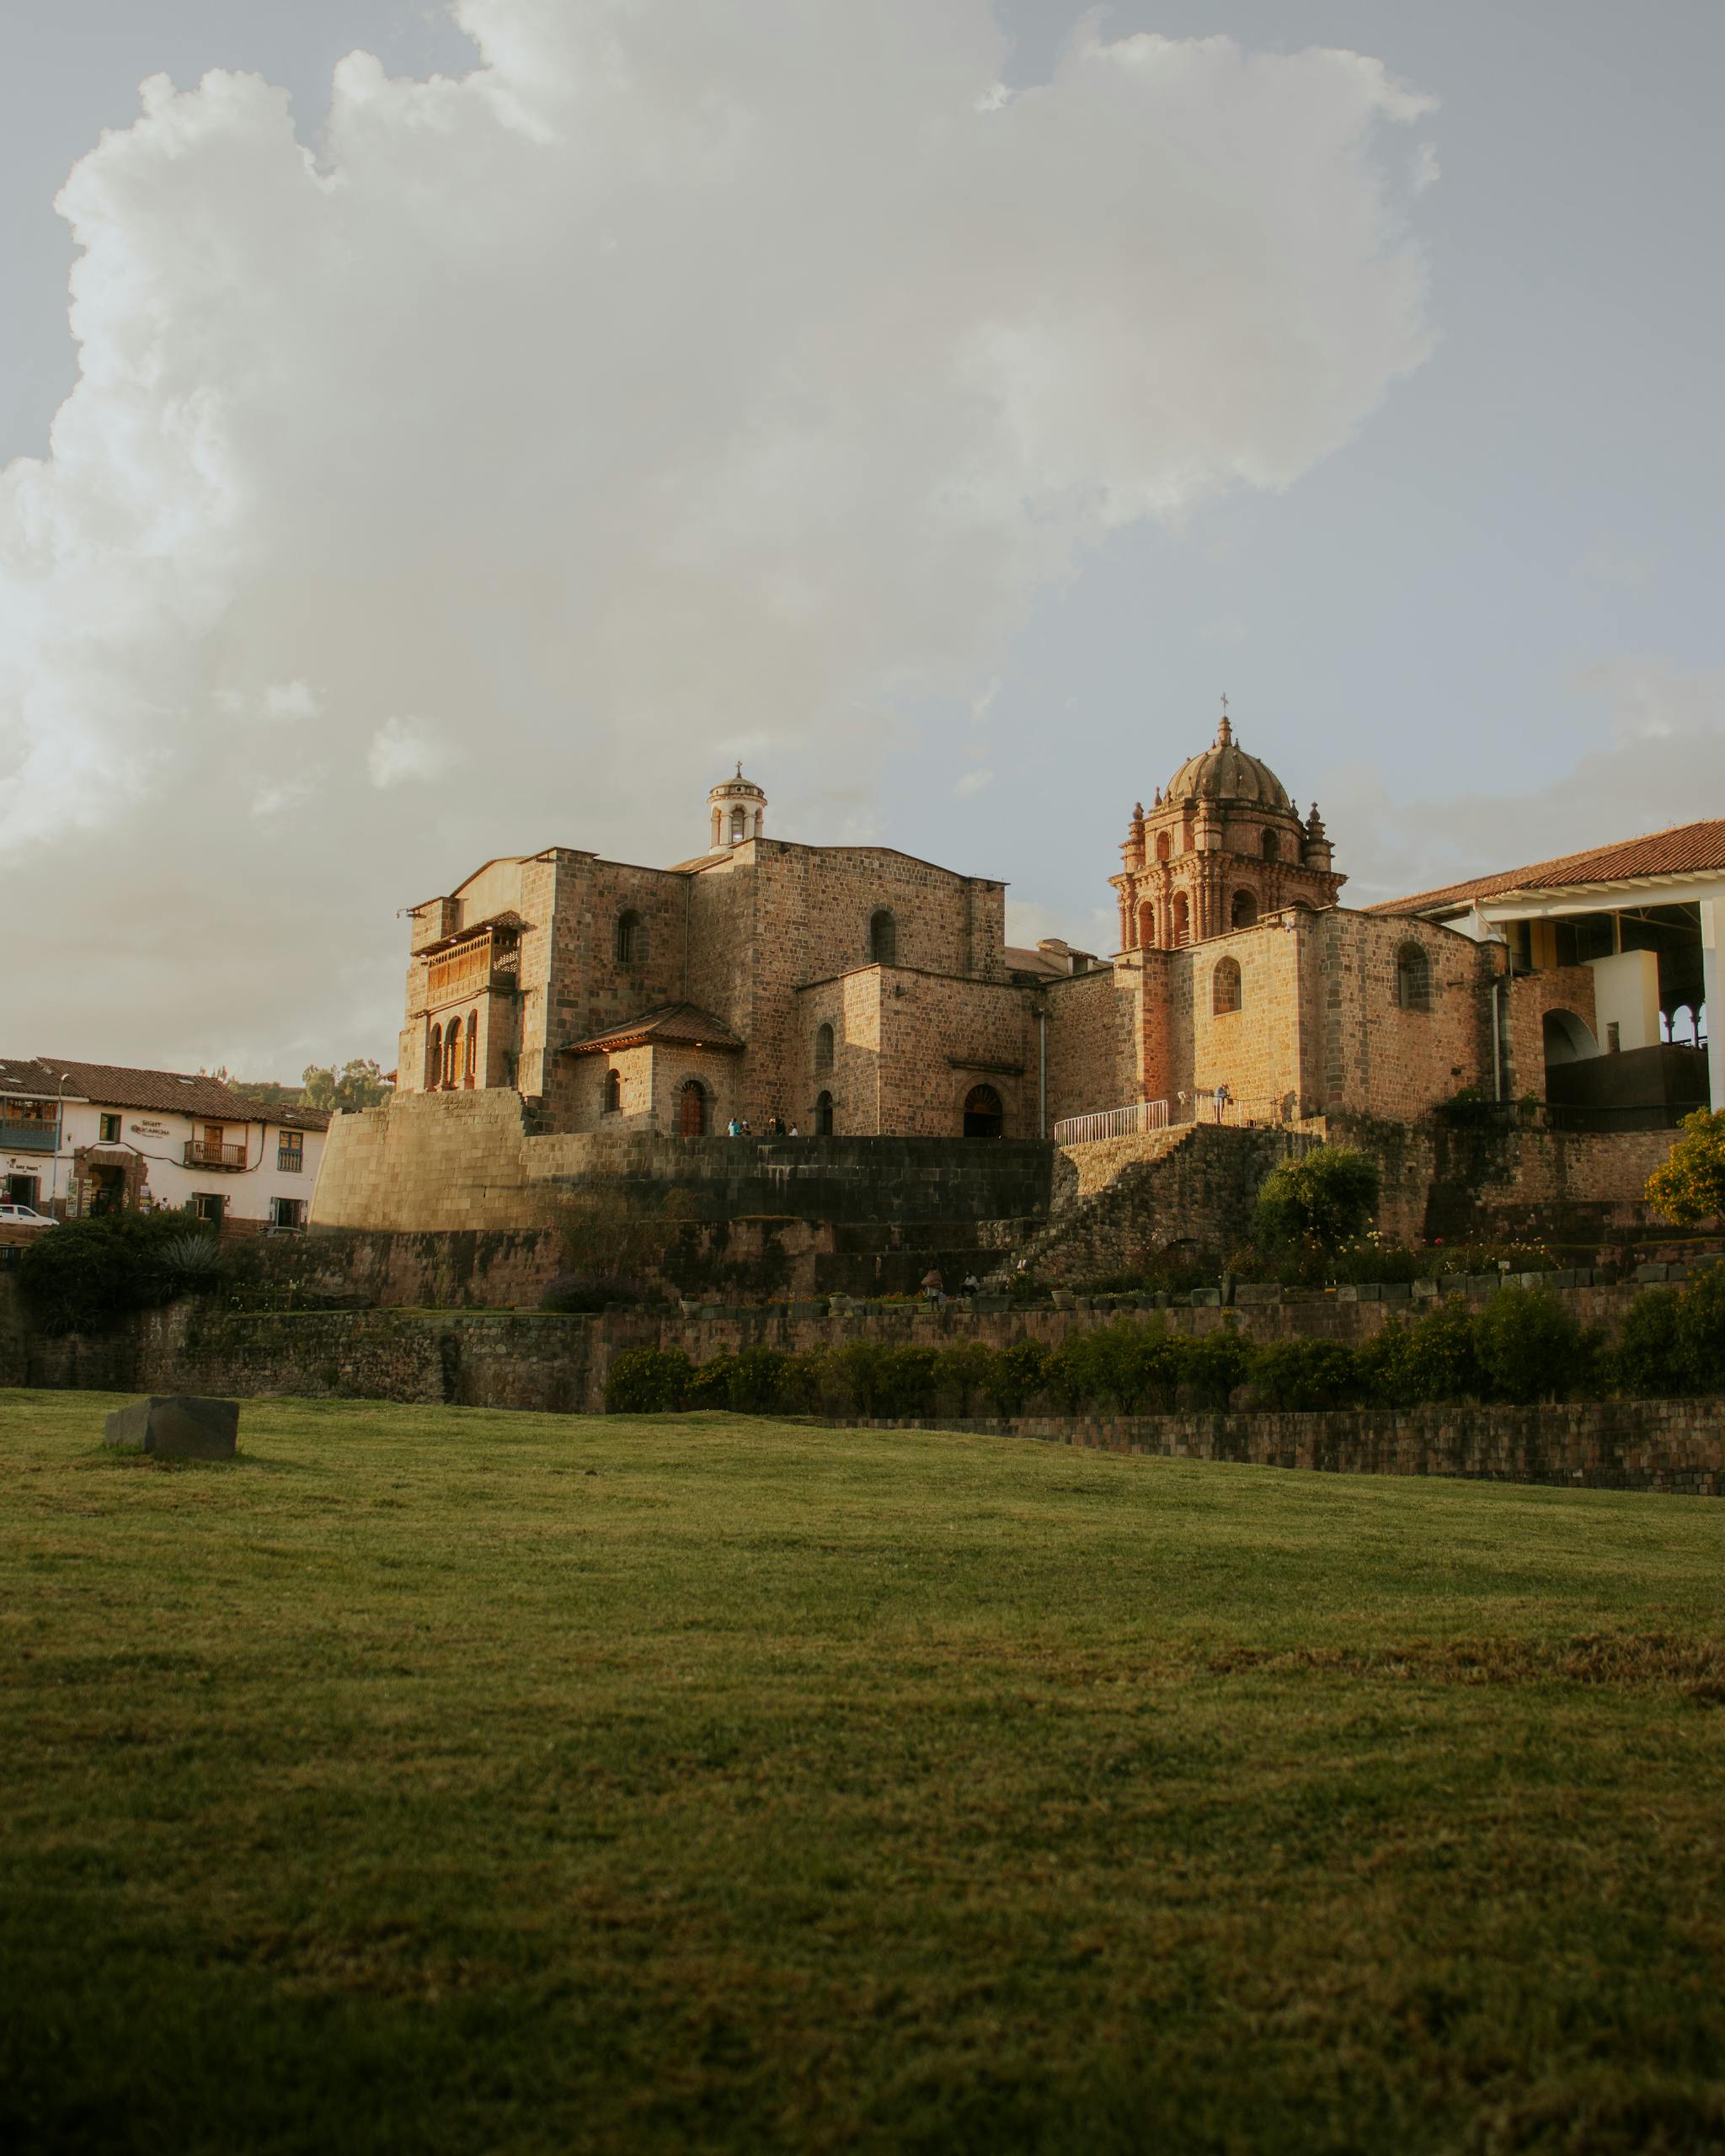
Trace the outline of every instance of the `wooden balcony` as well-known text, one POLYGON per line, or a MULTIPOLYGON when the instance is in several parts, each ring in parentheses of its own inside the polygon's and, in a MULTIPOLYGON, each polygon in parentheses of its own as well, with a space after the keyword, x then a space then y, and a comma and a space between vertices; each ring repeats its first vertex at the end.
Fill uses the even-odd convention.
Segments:
POLYGON ((488 931, 430 959, 426 971, 426 1008, 430 1008, 491 991, 514 992, 519 983, 520 945, 513 937, 500 938, 488 931))
POLYGON ((244 1170, 248 1164, 248 1147, 246 1144, 231 1145, 195 1139, 185 1141, 184 1165, 188 1167, 229 1171, 244 1170))

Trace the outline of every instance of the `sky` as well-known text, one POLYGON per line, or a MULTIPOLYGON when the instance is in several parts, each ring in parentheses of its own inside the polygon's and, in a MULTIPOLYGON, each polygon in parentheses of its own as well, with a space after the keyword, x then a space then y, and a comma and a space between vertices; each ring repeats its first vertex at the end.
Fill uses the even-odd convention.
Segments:
POLYGON ((1239 739, 1323 813, 1355 904, 1725 810, 1725 664, 1717 594, 1725 468, 1717 385, 1725 305, 1714 262, 1725 153, 1712 112, 1725 26, 1714 0, 1134 0, 1091 10, 1056 0, 0 0, 0 880, 6 1050, 291 1077, 307 1062, 394 1054, 409 906, 495 856, 558 844, 668 864, 705 843, 705 790, 739 758, 770 794, 769 834, 815 843, 881 843, 1010 883, 1009 932, 1109 947, 1113 871, 1131 808, 1211 737, 1224 691, 1239 739))

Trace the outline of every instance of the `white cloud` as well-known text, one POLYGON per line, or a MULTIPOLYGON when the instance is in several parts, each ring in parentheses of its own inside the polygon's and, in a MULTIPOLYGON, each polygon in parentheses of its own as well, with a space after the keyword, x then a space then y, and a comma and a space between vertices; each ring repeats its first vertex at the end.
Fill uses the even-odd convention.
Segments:
POLYGON ((1412 190, 1416 196, 1423 195, 1441 179, 1441 168, 1434 145, 1429 140, 1421 141, 1416 146, 1411 181, 1412 190))
POLYGON ((1427 346, 1423 261, 1402 224, 1381 131, 1424 109, 1372 60, 1347 52, 1251 55, 1228 40, 1077 37, 1047 83, 996 95, 1007 46, 984 0, 457 1, 482 61, 464 78, 393 82, 363 53, 342 61, 317 155, 295 139, 286 94, 255 77, 214 72, 190 91, 150 80, 136 125, 108 133, 73 171, 60 200, 82 251, 72 279, 82 379, 56 419, 50 453, 0 476, 0 898, 18 916, 48 863, 68 901, 56 933, 13 962, 13 1004, 90 1052, 167 1054, 168 969, 99 935, 123 891, 168 952, 186 945, 218 892, 237 953, 293 910, 293 952, 206 985, 228 1043, 314 1012, 323 1052, 389 1038, 401 963, 393 912, 490 854, 556 841, 668 860, 693 844, 716 742, 745 736, 787 764, 804 743, 839 791, 873 768, 883 711, 911 696, 964 723, 1031 602, 1113 527, 1188 513, 1240 485, 1282 488, 1347 440, 1427 346), (288 752, 334 773, 364 761, 372 783, 323 783, 291 859, 254 857, 229 808, 294 783, 255 760, 288 752), (267 750, 236 714, 281 723, 267 750), (435 784, 461 750, 462 786, 435 784))
POLYGON ((447 745, 433 739, 420 722, 412 718, 390 718, 375 732, 366 753, 366 768, 371 785, 381 792, 409 782, 430 782, 448 768, 455 757, 447 745))
POLYGON ((979 769, 968 771, 961 775, 953 785, 953 792, 959 798, 968 798, 976 794, 991 783, 994 775, 991 770, 979 769))

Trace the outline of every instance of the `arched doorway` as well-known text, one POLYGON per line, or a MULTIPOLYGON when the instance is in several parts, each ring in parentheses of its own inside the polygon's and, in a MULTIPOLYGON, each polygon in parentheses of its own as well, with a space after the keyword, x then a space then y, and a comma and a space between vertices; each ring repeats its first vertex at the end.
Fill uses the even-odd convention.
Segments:
POLYGON ((814 1130, 817 1136, 830 1136, 834 1134, 834 1108, 833 1097, 830 1091, 823 1091, 817 1097, 814 1110, 814 1130))
POLYGON ((986 1085, 977 1085, 967 1094, 964 1106, 964 1135, 968 1138, 998 1138, 1003 1134, 1004 1111, 1000 1097, 995 1089, 986 1085))
POLYGON ((1543 1016, 1543 1034, 1545 1060, 1547 1068, 1592 1059, 1598 1054, 1597 1043, 1589 1028, 1576 1014, 1562 1010, 1548 1010, 1543 1016))
POLYGON ((708 1134, 708 1097, 706 1090, 699 1080, 692 1078, 685 1081, 679 1093, 677 1110, 677 1134, 687 1137, 702 1136, 708 1134))

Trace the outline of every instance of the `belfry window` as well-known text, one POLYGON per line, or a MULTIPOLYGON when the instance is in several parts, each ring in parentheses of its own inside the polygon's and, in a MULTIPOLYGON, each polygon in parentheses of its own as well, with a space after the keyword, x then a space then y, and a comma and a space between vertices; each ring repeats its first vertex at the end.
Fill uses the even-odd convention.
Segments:
POLYGON ((1175 947, 1183 946, 1189 942, 1191 935, 1189 900, 1184 892, 1177 892, 1173 897, 1171 908, 1171 941, 1175 947))
POLYGON ((1213 977, 1213 1011, 1215 1016, 1237 1013, 1242 1009, 1242 973, 1238 963, 1231 958, 1224 958, 1216 965, 1213 977))
POLYGON ((1138 923, 1139 926, 1138 942, 1140 947, 1155 947, 1156 938, 1154 906, 1146 900, 1139 908, 1138 923))
POLYGON ((730 835, 733 843, 741 842, 746 834, 747 813, 742 807, 739 806, 732 809, 730 825, 730 835))
POLYGON ((1231 926, 1236 930, 1255 926, 1258 918, 1258 908, 1256 895, 1249 890, 1242 889, 1236 892, 1231 901, 1231 926))
POLYGON ((896 931, 895 917, 889 910, 880 908, 871 917, 869 937, 870 958, 872 963, 882 965, 896 964, 896 931))
POLYGON ((1268 862, 1274 862, 1279 860, 1279 836, 1274 830, 1267 829, 1262 833, 1261 846, 1262 858, 1268 862))
POLYGON ((1399 947, 1397 955, 1396 999, 1399 1006, 1406 1010, 1428 1011, 1431 1009, 1430 973, 1429 962, 1424 949, 1417 942, 1407 942, 1399 947))
POLYGON ((1171 839, 1167 830, 1157 833, 1156 842, 1156 858, 1160 862, 1165 862, 1171 858, 1171 839))

